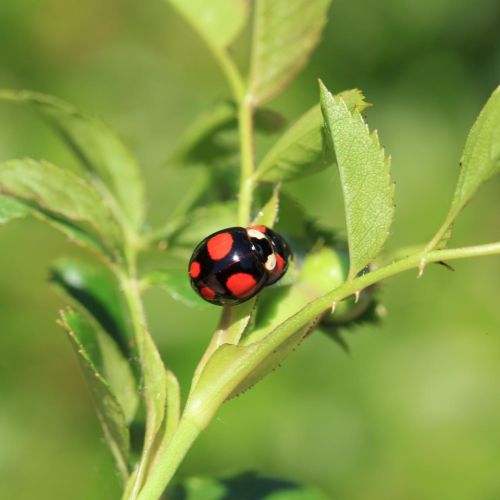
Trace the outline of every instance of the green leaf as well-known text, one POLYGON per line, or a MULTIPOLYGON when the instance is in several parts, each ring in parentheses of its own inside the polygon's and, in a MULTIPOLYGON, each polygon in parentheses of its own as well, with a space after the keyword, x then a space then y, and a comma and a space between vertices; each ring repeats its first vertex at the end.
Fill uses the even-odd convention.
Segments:
POLYGON ((129 330, 127 314, 122 299, 121 293, 118 284, 115 279, 106 269, 97 267, 74 259, 65 258, 57 261, 51 267, 50 280, 57 286, 69 297, 89 312, 100 325, 116 342, 124 356, 131 357, 131 334, 129 330))
POLYGON ((259 475, 254 472, 247 472, 232 477, 220 479, 201 477, 194 477, 186 479, 167 490, 167 497, 171 500, 296 500, 327 500, 328 497, 317 489, 299 484, 288 480, 275 478, 259 475))
POLYGON ((4 196, 0 196, 0 225, 5 224, 10 221, 28 215, 30 211, 28 207, 22 203, 14 199, 4 196))
POLYGON ((426 249, 428 251, 437 246, 445 246, 451 235, 452 225, 455 219, 465 206, 472 198, 483 183, 500 172, 500 87, 497 87, 481 111, 470 131, 463 151, 460 164, 461 168, 460 174, 451 206, 446 221, 426 249))
POLYGON ((200 114, 182 136, 179 143, 172 156, 170 162, 179 165, 210 165, 220 162, 228 157, 233 157, 238 150, 237 127, 237 110, 233 103, 225 101, 219 103, 200 114))
MULTIPOLYGON (((287 130, 264 157, 260 163, 256 172, 256 179, 267 182, 289 181, 321 171, 333 163, 335 158, 324 135, 324 122, 320 107, 318 104, 312 108, 287 130)), ((340 93, 337 97, 342 97, 351 111, 361 112, 369 106, 360 90, 352 89, 340 93)))
POLYGON ((228 398, 234 397, 250 388, 278 367, 317 323, 317 318, 307 324, 289 333, 286 338, 274 343, 273 333, 279 325, 303 308, 306 304, 341 284, 344 280, 343 263, 339 255, 322 246, 307 256, 295 284, 287 286, 273 286, 261 291, 254 327, 245 333, 238 345, 222 344, 214 351, 202 371, 190 396, 186 412, 208 405, 207 412, 221 404, 228 398), (327 274, 324 269, 330 269, 327 274))
MULTIPOLYGON (((179 166, 208 166, 212 169, 225 163, 237 159, 239 152, 237 106, 229 100, 217 103, 201 113, 182 135, 170 159, 169 164, 179 166)), ((256 132, 273 133, 281 130, 284 125, 284 119, 274 111, 264 108, 255 110, 253 121, 256 132)))
POLYGON ((243 0, 213 0, 209 1, 201 0, 166 0, 172 5, 184 16, 186 20, 207 44, 220 48, 224 48, 230 45, 243 28, 247 20, 249 6, 247 1, 243 0))
MULTIPOLYGON (((72 106, 56 98, 38 93, 26 91, 17 91, 2 90, 0 94, 0 99, 27 103, 32 106, 51 124, 80 160, 89 172, 101 178, 115 196, 123 212, 134 228, 138 228, 142 224, 144 215, 144 190, 137 162, 121 141, 109 127, 100 120, 82 113, 72 106)), ((94 177, 92 179, 111 205, 115 202, 109 195, 109 191, 94 177)))
POLYGON ((275 97, 284 90, 295 76, 301 71, 318 42, 323 28, 326 22, 326 14, 331 0, 257 0, 251 61, 250 80, 248 94, 255 105, 259 106, 275 97))
POLYGON ((25 159, 23 160, 11 160, 0 164, 0 194, 19 200, 30 207, 34 212, 52 223, 59 229, 65 232, 69 237, 95 249, 99 248, 101 242, 111 255, 120 255, 123 238, 121 230, 108 207, 93 186, 73 173, 45 162, 25 159))
POLYGON ((61 326, 66 330, 76 354, 81 368, 95 400, 97 413, 106 439, 114 456, 121 474, 126 478, 128 473, 127 463, 129 451, 129 433, 124 412, 110 384, 100 369, 104 363, 102 345, 96 331, 84 318, 74 311, 70 309, 61 312, 61 326))
POLYGON ((203 239, 210 234, 217 231, 222 228, 226 227, 237 226, 237 210, 236 203, 231 202, 225 203, 216 203, 195 209, 187 217, 184 224, 175 232, 170 236, 170 246, 176 246, 185 247, 192 249, 203 239))
POLYGON ((174 299, 190 306, 203 306, 207 303, 200 298, 198 296, 190 286, 187 269, 179 269, 173 270, 158 270, 152 271, 146 274, 143 279, 143 282, 147 287, 156 286, 164 290, 174 299))
POLYGON ((370 132, 362 117, 358 111, 351 112, 342 98, 332 96, 323 84, 321 84, 321 104, 328 135, 331 140, 340 174, 345 208, 350 261, 349 280, 353 278, 375 258, 383 246, 389 234, 394 212, 394 186, 390 177, 390 162, 380 145, 376 132, 370 132))
MULTIPOLYGON (((241 346, 250 346, 257 342, 262 341, 278 326, 301 309, 306 304, 317 298, 343 283, 345 279, 345 263, 340 253, 328 247, 318 247, 306 256, 296 280, 292 285, 272 287, 264 290, 261 294, 254 327, 240 342, 241 346)), ((299 329, 268 356, 263 359, 250 375, 245 378, 232 393, 231 397, 238 395, 254 385, 278 367, 316 325, 316 319, 306 326, 299 329)))
POLYGON ((280 206, 280 185, 278 184, 275 188, 270 198, 266 204, 262 208, 254 219, 251 225, 263 225, 272 228, 277 220, 280 206))

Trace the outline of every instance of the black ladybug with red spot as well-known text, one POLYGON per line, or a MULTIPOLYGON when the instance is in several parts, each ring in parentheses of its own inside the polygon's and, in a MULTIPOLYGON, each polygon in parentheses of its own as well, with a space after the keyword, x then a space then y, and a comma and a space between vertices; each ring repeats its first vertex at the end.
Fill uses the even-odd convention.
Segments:
POLYGON ((291 253, 287 244, 281 236, 267 227, 259 225, 246 228, 240 227, 233 227, 221 230, 206 237, 195 249, 189 263, 189 273, 193 289, 204 299, 213 304, 220 305, 233 305, 241 303, 256 295, 263 287, 273 284, 281 278, 286 271, 291 253))

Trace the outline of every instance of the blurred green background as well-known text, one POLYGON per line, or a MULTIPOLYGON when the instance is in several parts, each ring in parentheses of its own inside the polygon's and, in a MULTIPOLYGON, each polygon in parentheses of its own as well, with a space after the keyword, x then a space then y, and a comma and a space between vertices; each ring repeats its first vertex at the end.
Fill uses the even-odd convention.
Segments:
MULTIPOLYGON (((492 500, 500 498, 500 257, 456 263, 456 273, 432 265, 418 282, 413 271, 385 283, 380 291, 389 313, 382 327, 360 327, 349 337, 351 356, 321 334, 312 335, 282 368, 245 395, 225 405, 182 466, 180 475, 223 475, 251 469, 320 486, 334 499, 365 500, 492 500)), ((444 216, 454 188, 461 148, 474 118, 500 79, 500 3, 496 0, 378 0, 336 0, 323 41, 303 75, 271 106, 292 120, 318 100, 317 77, 321 77, 332 90, 361 87, 375 107, 367 112, 369 124, 379 129, 382 142, 393 157, 393 174, 397 187, 397 213, 389 249, 424 241, 432 235, 444 216)), ((0 87, 27 88, 53 94, 103 118, 112 125, 139 155, 148 184, 151 220, 162 222, 178 198, 183 175, 168 172, 164 163, 189 121, 216 99, 227 95, 225 84, 209 53, 175 12, 160 0, 1 0, 0 5, 0 87)), ((2 227, 0 234, 0 499, 113 499, 119 497, 119 483, 70 345, 54 319, 63 301, 47 284, 47 265, 61 254, 79 254, 63 237, 36 221, 28 220, 2 227)), ((218 308, 195 314, 160 292, 149 292, 146 298, 152 329, 168 364, 178 373, 184 388, 217 320, 218 308)), ((0 159, 29 156, 64 164, 75 161, 34 115, 23 108, 0 104, 0 159)), ((489 183, 458 221, 453 244, 460 245, 500 240, 500 178, 489 183)), ((330 170, 289 187, 324 223, 343 229, 337 174, 330 170)))

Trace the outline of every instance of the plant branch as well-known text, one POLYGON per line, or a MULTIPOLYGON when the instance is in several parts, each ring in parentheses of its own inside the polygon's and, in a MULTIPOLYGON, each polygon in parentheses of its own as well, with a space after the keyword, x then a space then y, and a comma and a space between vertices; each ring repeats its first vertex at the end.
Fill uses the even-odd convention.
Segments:
MULTIPOLYGON (((206 427, 217 410, 232 392, 266 357, 270 355, 284 342, 306 325, 330 309, 333 302, 338 302, 359 291, 382 280, 410 269, 419 267, 423 253, 417 252, 410 256, 371 272, 358 277, 346 283, 308 304, 297 313, 284 322, 265 338, 247 346, 234 346, 234 360, 231 366, 227 364, 224 377, 213 381, 210 391, 202 393, 201 397, 190 397, 181 421, 170 442, 161 446, 155 461, 156 466, 152 468, 139 500, 153 500, 161 495, 185 455, 201 430, 206 427)), ((500 254, 500 242, 483 245, 432 251, 426 255, 427 262, 431 262, 500 254)))
POLYGON ((253 175, 255 170, 254 157, 253 130, 253 106, 250 98, 246 98, 240 103, 238 116, 240 141, 241 161, 240 186, 238 210, 238 221, 241 226, 245 227, 250 223, 253 192, 255 183, 253 175))

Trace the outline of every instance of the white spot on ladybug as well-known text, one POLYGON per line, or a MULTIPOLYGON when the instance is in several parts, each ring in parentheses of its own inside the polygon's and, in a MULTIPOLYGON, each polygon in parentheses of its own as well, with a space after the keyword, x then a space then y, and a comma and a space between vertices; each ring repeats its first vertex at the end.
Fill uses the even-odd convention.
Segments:
POLYGON ((263 239, 267 238, 265 237, 267 236, 263 233, 255 229, 249 229, 248 228, 247 233, 250 238, 263 239))
POLYGON ((267 270, 270 271, 274 270, 276 266, 277 263, 275 254, 273 253, 269 255, 264 265, 267 270))

